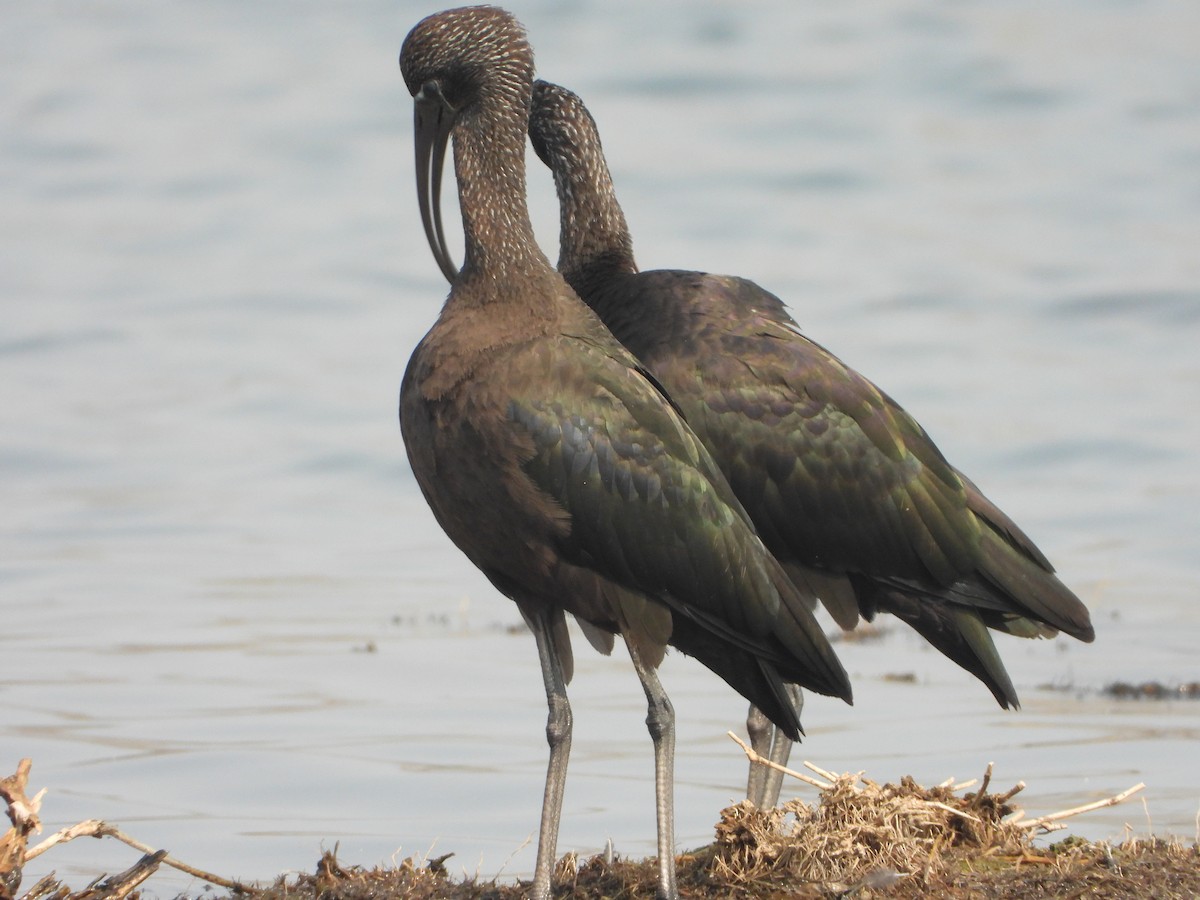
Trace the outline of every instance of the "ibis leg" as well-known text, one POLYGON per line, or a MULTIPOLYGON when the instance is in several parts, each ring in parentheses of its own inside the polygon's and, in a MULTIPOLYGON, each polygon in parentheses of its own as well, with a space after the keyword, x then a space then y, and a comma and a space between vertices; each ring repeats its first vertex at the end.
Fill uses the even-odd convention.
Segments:
POLYGON ((630 655, 646 695, 648 705, 647 726, 654 745, 659 881, 656 895, 659 900, 677 900, 678 896, 675 874, 673 827, 673 762, 675 742, 675 728, 673 708, 653 668, 645 664, 633 641, 627 640, 630 655))
POLYGON ((531 891, 532 900, 548 900, 551 896, 551 878, 556 857, 556 849, 571 742, 572 716, 567 696, 562 665, 554 640, 550 613, 527 616, 536 640, 549 709, 546 732, 549 749, 549 758, 539 833, 539 838, 534 880, 531 891))
MULTIPOLYGON (((793 742, 770 722, 760 710, 751 706, 747 720, 747 730, 751 740, 751 748, 761 756, 769 759, 779 767, 786 767, 789 758, 793 742)), ((751 762, 747 786, 747 799, 760 808, 772 808, 777 805, 781 791, 784 773, 777 767, 751 762)), ((786 688, 798 715, 803 710, 803 693, 797 685, 787 684, 786 688)))
MULTIPOLYGON (((751 747, 760 757, 769 757, 771 750, 774 725, 761 710, 752 705, 749 709, 746 725, 751 747)), ((768 767, 759 762, 751 762, 749 766, 746 794, 748 800, 757 807, 762 808, 765 795, 768 767)))

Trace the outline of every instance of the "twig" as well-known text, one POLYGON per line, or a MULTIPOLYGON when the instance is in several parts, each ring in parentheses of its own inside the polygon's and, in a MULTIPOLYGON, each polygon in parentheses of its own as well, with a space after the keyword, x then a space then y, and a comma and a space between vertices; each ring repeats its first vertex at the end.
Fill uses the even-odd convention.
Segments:
POLYGON ((936 864, 942 844, 945 838, 945 832, 937 835, 929 852, 924 868, 922 878, 922 883, 927 886, 936 864))
MULTIPOLYGON (((26 853, 25 858, 26 862, 58 844, 84 836, 97 837, 112 837, 146 854, 154 854, 158 852, 153 848, 120 831, 119 829, 100 820, 87 820, 58 831, 26 853)), ((240 893, 257 894, 261 889, 210 873, 187 864, 168 855, 161 857, 161 863, 208 882, 240 893)))
POLYGON ((89 893, 104 900, 123 900, 139 885, 153 874, 167 855, 163 849, 152 854, 146 854, 136 863, 124 872, 105 879, 95 886, 89 893))
POLYGON ((514 857, 532 843, 532 834, 527 834, 525 838, 510 854, 501 866, 499 871, 496 876, 497 881, 514 857))
POLYGON ((985 795, 993 774, 994 762, 988 762, 980 788, 976 793, 971 803, 971 808, 977 808, 985 795))
POLYGON ((803 762, 804 766, 832 783, 838 782, 839 778, 837 774, 825 770, 813 763, 807 760, 803 762))
POLYGON ((101 837, 108 833, 102 829, 110 828, 105 823, 99 820, 86 820, 56 832, 25 853, 25 863, 45 852, 58 843, 69 841, 81 836, 101 837))
POLYGON ((15 773, 0 780, 0 799, 6 803, 8 815, 14 828, 23 837, 34 831, 40 832, 42 827, 37 815, 46 790, 39 791, 31 800, 25 793, 31 765, 31 758, 23 758, 19 762, 15 773))
POLYGON ((1047 824, 1066 818, 1106 807, 1117 805, 1145 788, 1145 783, 1138 784, 1112 797, 1070 809, 1037 818, 1023 823, 1023 827, 1031 828, 1043 827, 1047 824))
POLYGON ((26 794, 28 778, 31 767, 31 758, 22 758, 14 774, 0 779, 0 799, 13 826, 0 834, 0 897, 11 896, 11 888, 20 882, 20 871, 30 834, 41 831, 42 827, 38 815, 41 802, 46 792, 45 788, 30 799, 26 794))
POLYGON ((1018 781, 1010 790, 1003 794, 995 796, 996 801, 1002 804, 1007 802, 1018 793, 1025 789, 1026 785, 1024 781, 1018 781))
POLYGON ((925 805, 942 809, 952 814, 969 820, 977 823, 982 824, 982 820, 975 816, 962 810, 937 801, 924 800, 925 805))
MULTIPOLYGON (((763 757, 755 751, 744 741, 730 730, 727 735, 742 748, 749 760, 753 763, 766 765, 822 790, 832 787, 832 783, 823 783, 804 774, 781 765, 767 758, 763 757)), ((830 782, 836 781, 836 777, 827 774, 830 782)), ((806 762, 805 765, 815 769, 812 765, 806 762)))

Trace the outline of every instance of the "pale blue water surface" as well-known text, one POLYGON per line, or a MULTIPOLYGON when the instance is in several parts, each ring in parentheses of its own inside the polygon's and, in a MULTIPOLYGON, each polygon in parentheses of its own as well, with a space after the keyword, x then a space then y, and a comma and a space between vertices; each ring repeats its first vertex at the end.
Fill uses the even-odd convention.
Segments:
MULTIPOLYGON (((411 3, 215 2, 188 5, 133 1, 7 4, 0 43, 0 770, 32 756, 47 830, 101 817, 199 867, 254 880, 311 867, 335 843, 344 862, 369 865, 432 851, 486 877, 529 873, 545 762, 544 700, 534 647, 514 608, 478 575, 435 526, 408 471, 394 413, 400 373, 448 290, 424 243, 412 188, 411 103, 394 63, 406 30, 435 8, 411 3)), ((1097 643, 1004 641, 1002 649, 1026 706, 1004 714, 981 686, 902 631, 840 651, 856 682, 856 707, 811 698, 799 757, 880 779, 970 777, 995 760, 997 784, 1025 779, 1028 811, 1040 815, 1147 782, 1146 800, 1084 817, 1073 830, 1096 839, 1150 831, 1194 837, 1200 800, 1200 702, 1118 703, 1097 693, 1112 680, 1179 682, 1200 679, 1200 466, 1200 5, 1183 1, 776 3, 521 2, 542 75, 578 90, 596 113, 642 264, 745 274, 784 297, 807 332, 883 386, 920 419, 946 453, 1033 535, 1095 614, 1097 643)), ((641 692, 625 658, 602 659, 577 640, 576 734, 559 850, 653 853, 652 767, 641 692)), ((723 733, 743 721, 745 704, 699 665, 672 656, 662 676, 679 712, 678 835, 680 848, 707 843, 719 810, 743 791, 744 760, 723 733)), ((26 884, 52 868, 78 886, 137 857, 111 842, 78 841, 30 864, 26 884)), ((531 200, 539 234, 553 258, 558 223, 549 179, 531 155, 531 200)), ((163 896, 203 886, 185 876, 158 874, 149 886, 163 896)))

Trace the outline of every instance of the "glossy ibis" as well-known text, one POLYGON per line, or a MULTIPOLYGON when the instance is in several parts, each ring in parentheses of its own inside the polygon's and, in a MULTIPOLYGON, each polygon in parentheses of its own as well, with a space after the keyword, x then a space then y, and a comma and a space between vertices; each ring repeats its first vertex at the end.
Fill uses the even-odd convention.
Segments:
POLYGON ((718 467, 655 382, 574 293, 536 245, 526 206, 524 155, 533 79, 533 55, 520 24, 500 8, 474 7, 438 13, 419 22, 405 39, 399 64, 415 104, 415 136, 419 206, 431 249, 453 285, 436 322, 411 355, 400 393, 400 420, 411 468, 440 526, 499 591, 515 601, 535 637, 549 709, 547 733, 550 752, 532 894, 548 898, 573 722, 565 688, 573 669, 564 613, 574 614, 592 643, 606 652, 621 635, 646 694, 655 756, 660 896, 675 897, 672 825, 673 710, 655 672, 667 644, 700 659, 795 739, 801 729, 788 684, 850 700, 848 679, 811 612, 810 603, 764 547, 718 467), (457 272, 445 247, 438 197, 446 145, 451 139, 466 246, 464 267, 457 272))
MULTIPOLYGON (((617 200, 594 121, 577 95, 541 80, 535 86, 529 132, 536 152, 553 172, 560 204, 560 272, 587 304, 666 389, 722 469, 765 542, 803 592, 817 594, 842 628, 886 611, 908 623, 940 651, 983 681, 1003 708, 1018 706, 1018 698, 988 629, 1025 637, 1051 636, 1061 631, 1087 642, 1094 636, 1087 609, 1054 574, 1053 567, 1028 537, 967 478, 949 464, 919 424, 880 389, 802 333, 777 297, 745 279, 691 271, 638 271, 624 214, 617 200)), ((766 800, 773 803, 779 787, 776 779, 766 800)))

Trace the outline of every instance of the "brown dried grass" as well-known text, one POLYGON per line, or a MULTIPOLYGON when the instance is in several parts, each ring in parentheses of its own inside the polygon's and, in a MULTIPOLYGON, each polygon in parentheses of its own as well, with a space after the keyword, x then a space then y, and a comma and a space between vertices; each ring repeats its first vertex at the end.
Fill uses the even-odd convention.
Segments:
POLYGON ((1029 830, 1004 821, 1015 810, 1008 802, 1015 790, 1002 795, 979 792, 958 794, 950 783, 926 788, 907 776, 898 784, 880 784, 859 775, 836 775, 832 784, 822 790, 816 804, 793 799, 774 809, 759 810, 746 801, 724 810, 717 826, 713 866, 714 874, 733 883, 794 881, 844 886, 891 881, 901 877, 940 871, 940 851, 954 847, 970 847, 991 853, 1017 855, 1031 851, 1029 830))
MULTIPOLYGON (((966 792, 975 782, 924 787, 908 776, 896 784, 880 784, 858 775, 836 775, 807 764, 821 779, 803 778, 821 791, 815 804, 793 800, 774 810, 759 810, 744 802, 722 811, 713 845, 677 857, 680 894, 693 900, 792 897, 876 897, 1023 898, 1029 896, 1200 897, 1200 848, 1175 841, 1127 841, 1117 846, 1073 840, 1043 850, 1032 845, 1034 831, 1057 827, 1060 819, 1122 800, 1141 786, 1107 800, 1026 822, 1011 802, 1022 783, 1002 794, 989 793, 990 765, 978 791, 966 792)), ((229 890, 225 896, 202 889, 196 897, 268 900, 383 900, 394 897, 458 900, 513 900, 524 895, 529 885, 455 879, 446 871, 445 859, 410 859, 391 869, 368 869, 340 863, 335 852, 324 854, 312 874, 278 878, 272 885, 248 885, 197 870, 129 837, 110 824, 91 819, 56 833, 23 854, 26 860, 80 836, 109 837, 145 852, 143 858, 130 869, 74 892, 50 874, 19 895, 21 864, 12 832, 0 844, 0 900, 133 900, 160 864, 181 869, 229 890)), ((653 895, 657 872, 654 860, 634 861, 597 857, 583 862, 568 854, 557 866, 555 896, 625 900, 653 895)), ((15 828, 33 824, 41 795, 32 800, 25 796, 26 764, 0 786, 15 828)))

